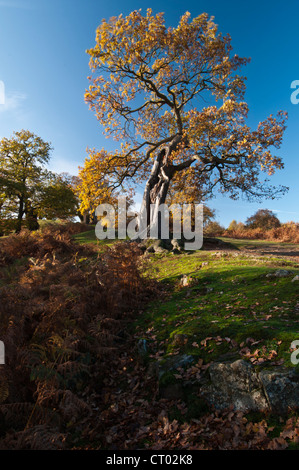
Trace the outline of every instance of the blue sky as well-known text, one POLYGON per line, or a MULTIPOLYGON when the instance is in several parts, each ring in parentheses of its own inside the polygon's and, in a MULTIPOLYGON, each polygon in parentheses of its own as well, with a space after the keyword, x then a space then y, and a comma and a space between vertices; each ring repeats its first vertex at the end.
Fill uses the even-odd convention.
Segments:
MULTIPOLYGON (((279 154, 285 162, 285 169, 277 173, 271 180, 273 184, 282 184, 290 187, 288 194, 278 200, 259 203, 247 203, 245 199, 234 201, 219 195, 208 204, 216 210, 216 219, 226 227, 232 219, 244 221, 259 208, 267 208, 274 211, 282 222, 290 220, 299 221, 298 146, 299 105, 291 104, 291 82, 299 79, 299 30, 298 26, 299 4, 298 0, 254 0, 247 2, 232 0, 138 1, 130 0, 15 0, 0 0, 0 79, 5 85, 5 104, 0 104, 0 138, 10 136, 14 130, 28 129, 50 142, 54 148, 50 168, 57 172, 65 171, 77 175, 79 165, 83 166, 87 147, 112 149, 116 145, 106 139, 95 117, 84 102, 84 92, 88 85, 87 77, 89 73, 87 49, 94 45, 96 28, 103 18, 129 14, 132 10, 152 8, 155 13, 164 11, 167 25, 176 26, 180 16, 188 10, 193 17, 205 12, 213 16, 222 33, 231 35, 234 52, 241 56, 251 57, 251 62, 244 70, 247 80, 247 91, 245 96, 250 108, 248 123, 253 128, 270 114, 282 109, 289 113, 288 125, 279 154)), ((137 194, 136 203, 141 198, 137 194)))

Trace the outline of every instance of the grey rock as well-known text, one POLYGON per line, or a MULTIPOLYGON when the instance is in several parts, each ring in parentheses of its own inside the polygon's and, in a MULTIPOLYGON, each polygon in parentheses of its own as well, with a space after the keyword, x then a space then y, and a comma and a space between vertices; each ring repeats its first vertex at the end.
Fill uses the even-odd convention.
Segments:
POLYGON ((176 370, 180 368, 185 368, 190 365, 195 361, 193 356, 184 354, 167 358, 166 360, 158 362, 158 369, 156 369, 158 384, 159 382, 159 393, 161 397, 169 399, 183 399, 186 385, 183 381, 174 379, 173 381, 174 376, 171 374, 175 374, 176 370), (169 384, 169 372, 172 379, 169 384))
POLYGON ((173 247, 173 249, 181 250, 181 245, 180 241, 176 239, 172 239, 170 242, 172 247, 173 247))
POLYGON ((275 277, 287 277, 293 274, 293 271, 281 269, 275 272, 275 277))
POLYGON ((281 269, 275 272, 269 273, 265 276, 268 278, 274 278, 274 277, 278 278, 287 277, 293 274, 293 271, 281 269))
POLYGON ((154 249, 155 253, 168 253, 168 250, 167 249, 162 247, 163 246, 154 246, 154 249))
POLYGON ((259 375, 262 384, 270 406, 271 410, 279 414, 284 414, 291 410, 299 409, 299 375, 292 370, 290 371, 280 371, 275 369, 273 370, 262 370, 259 375))
POLYGON ((237 410, 244 411, 252 411, 265 410, 269 408, 267 400, 264 393, 258 376, 251 365, 242 360, 238 360, 232 363, 213 363, 209 369, 209 382, 202 385, 200 392, 203 397, 207 400, 209 404, 215 406, 216 409, 223 409, 232 406, 237 410))
POLYGON ((211 364, 206 378, 200 387, 200 394, 206 399, 209 404, 217 409, 223 409, 232 406, 235 410, 239 410, 244 412, 253 411, 271 411, 277 414, 285 414, 291 410, 299 410, 299 375, 292 369, 284 369, 277 367, 270 369, 263 369, 260 371, 251 364, 242 360, 238 360, 233 362, 211 364))

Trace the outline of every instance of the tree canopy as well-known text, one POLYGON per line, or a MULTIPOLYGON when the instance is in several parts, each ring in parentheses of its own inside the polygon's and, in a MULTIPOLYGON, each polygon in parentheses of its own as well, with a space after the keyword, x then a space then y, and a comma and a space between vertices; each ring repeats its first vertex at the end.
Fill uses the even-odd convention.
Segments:
POLYGON ((255 214, 250 217, 248 217, 245 223, 246 227, 254 229, 257 228, 265 229, 266 230, 279 227, 281 225, 279 220, 272 210, 265 209, 259 209, 255 214))
POLYGON ((250 199, 273 198, 286 191, 287 187, 272 187, 267 177, 283 167, 282 159, 271 151, 280 148, 285 127, 286 113, 279 111, 276 116, 271 115, 259 123, 256 130, 251 130, 245 122, 248 114, 248 104, 244 101, 245 78, 236 72, 250 61, 232 53, 230 35, 221 35, 213 19, 204 13, 191 20, 189 12, 182 16, 177 27, 166 27, 163 13, 153 14, 149 8, 144 16, 137 10, 125 17, 121 15, 102 22, 97 29, 95 46, 87 51, 90 57, 91 76, 89 89, 85 92, 85 98, 102 126, 106 135, 120 142, 118 150, 112 151, 89 149, 90 157, 97 160, 98 176, 99 181, 109 181, 109 188, 119 188, 131 183, 145 184, 143 204, 148 207, 149 203, 164 203, 170 184, 173 189, 195 188, 196 197, 206 198, 213 194, 215 188, 235 199, 242 193, 250 199))
POLYGON ((51 144, 47 142, 28 130, 14 132, 11 138, 3 138, 0 142, 0 214, 2 221, 10 221, 10 228, 14 227, 18 233, 21 229, 24 216, 28 227, 32 229, 38 228, 37 218, 66 218, 76 215, 78 202, 69 182, 63 175, 57 175, 47 169, 46 164, 50 161, 51 144))

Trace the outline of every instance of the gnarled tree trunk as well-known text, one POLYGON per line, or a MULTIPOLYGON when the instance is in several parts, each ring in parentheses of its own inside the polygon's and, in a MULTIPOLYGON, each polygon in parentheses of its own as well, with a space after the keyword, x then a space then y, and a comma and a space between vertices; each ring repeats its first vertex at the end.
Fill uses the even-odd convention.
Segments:
POLYGON ((178 166, 173 165, 169 160, 171 153, 177 149, 178 145, 182 140, 182 135, 177 135, 171 142, 160 150, 153 164, 151 173, 145 187, 141 208, 140 215, 143 221, 139 226, 140 234, 142 238, 146 238, 150 236, 150 228, 157 224, 158 230, 158 238, 161 238, 161 222, 159 214, 159 206, 165 202, 170 183, 175 173, 178 169, 178 166))

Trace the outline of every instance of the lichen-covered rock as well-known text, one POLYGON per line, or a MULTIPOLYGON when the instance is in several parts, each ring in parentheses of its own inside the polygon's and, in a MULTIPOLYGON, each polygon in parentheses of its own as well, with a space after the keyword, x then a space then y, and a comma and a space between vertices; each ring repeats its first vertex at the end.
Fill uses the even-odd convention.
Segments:
POLYGON ((180 251, 182 247, 182 245, 181 241, 180 241, 176 239, 172 239, 170 242, 173 250, 175 250, 180 251))
POLYGON ((203 374, 194 380, 185 382, 175 370, 190 367, 195 360, 194 356, 185 354, 168 358, 163 361, 154 362, 155 366, 154 374, 157 378, 161 396, 170 399, 178 399, 186 395, 191 387, 196 388, 198 397, 206 402, 209 406, 219 410, 230 408, 244 412, 255 411, 269 411, 281 415, 291 411, 299 410, 299 374, 293 369, 282 368, 278 366, 267 369, 260 369, 246 361, 239 359, 232 362, 216 362, 211 364, 203 374))
POLYGON ((269 403, 272 411, 281 414, 287 413, 289 411, 299 409, 299 375, 292 370, 290 371, 280 371, 275 369, 273 370, 262 370, 259 375, 262 384, 269 403))
POLYGON ((237 410, 246 411, 250 410, 255 411, 268 409, 269 406, 261 385, 258 375, 250 364, 242 360, 238 360, 232 363, 213 363, 209 368, 209 381, 201 386, 200 393, 205 397, 207 401, 217 409, 223 409, 232 406, 237 410))
POLYGON ((274 272, 269 273, 265 276, 268 278, 280 278, 287 277, 293 274, 293 271, 282 269, 280 269, 274 272))
POLYGON ((257 370, 253 365, 242 360, 238 360, 231 363, 214 363, 210 366, 206 383, 203 383, 200 389, 200 393, 208 402, 211 405, 218 409, 223 409, 232 406, 234 409, 244 411, 263 411, 270 410, 275 413, 280 414, 284 414, 289 411, 299 409, 299 375, 292 370, 278 368, 257 370))

